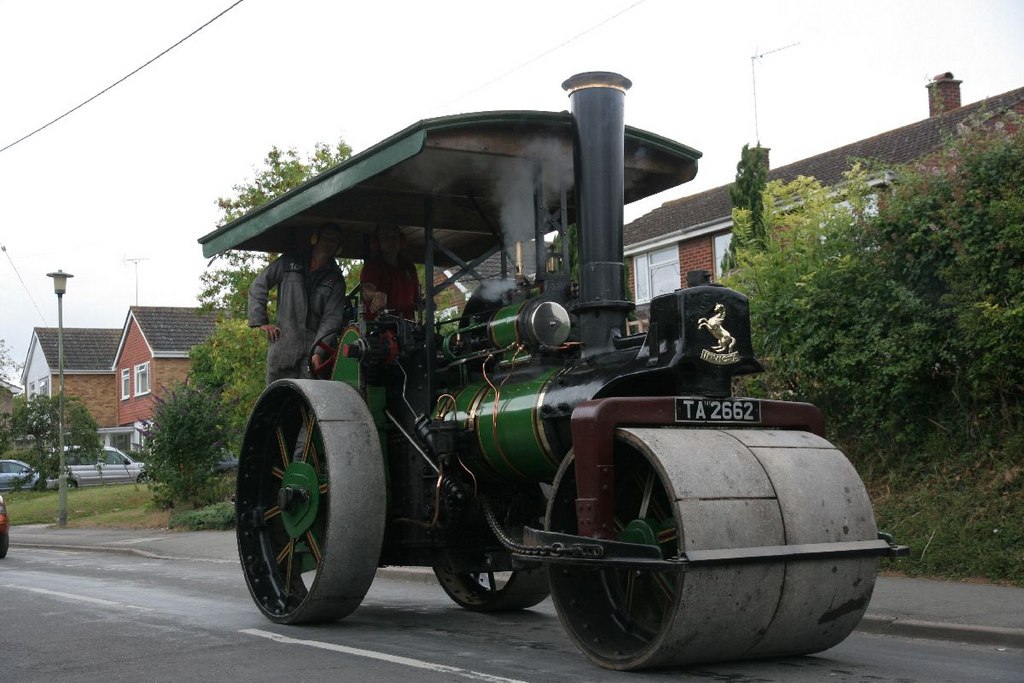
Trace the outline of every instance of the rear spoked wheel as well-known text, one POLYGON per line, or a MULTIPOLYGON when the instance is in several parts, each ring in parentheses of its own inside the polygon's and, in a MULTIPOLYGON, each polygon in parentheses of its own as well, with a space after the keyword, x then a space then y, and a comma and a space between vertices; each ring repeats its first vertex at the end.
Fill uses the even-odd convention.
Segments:
POLYGON ((244 574, 254 602, 269 619, 279 623, 302 623, 337 620, 352 612, 360 603, 374 577, 383 537, 386 496, 383 461, 375 426, 361 396, 347 384, 306 380, 279 380, 268 387, 256 404, 247 427, 239 463, 236 503, 238 548, 244 574))
POLYGON ((470 611, 487 612, 512 611, 526 609, 542 602, 548 595, 547 573, 544 568, 523 569, 501 572, 489 571, 476 573, 470 572, 456 572, 443 567, 435 566, 433 570, 440 584, 450 598, 461 607, 470 611))

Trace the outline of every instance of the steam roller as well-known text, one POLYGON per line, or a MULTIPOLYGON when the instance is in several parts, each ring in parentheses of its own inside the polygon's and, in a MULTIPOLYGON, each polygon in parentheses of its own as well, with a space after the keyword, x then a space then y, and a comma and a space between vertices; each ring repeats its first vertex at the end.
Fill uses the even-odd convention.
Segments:
POLYGON ((250 594, 264 617, 281 624, 332 622, 358 609, 379 567, 412 566, 433 570, 441 589, 458 607, 480 614, 530 609, 550 595, 566 634, 585 656, 604 668, 624 670, 813 653, 835 646, 855 628, 871 598, 879 558, 906 554, 877 531, 866 490, 850 462, 826 440, 823 415, 811 404, 734 395, 740 377, 763 371, 754 351, 749 299, 698 270, 686 274, 686 285, 628 300, 622 206, 692 180, 700 153, 686 145, 624 125, 623 101, 631 82, 619 74, 589 71, 564 81, 572 112, 500 111, 440 117, 415 124, 202 239, 208 257, 229 248, 284 253, 309 244, 310 232, 327 220, 341 226, 346 257, 366 257, 378 224, 400 225, 407 257, 422 268, 423 307, 412 320, 395 310, 367 311, 358 285, 348 291, 349 316, 332 347, 330 381, 281 379, 267 387, 253 408, 240 449, 236 503, 238 552, 250 594))

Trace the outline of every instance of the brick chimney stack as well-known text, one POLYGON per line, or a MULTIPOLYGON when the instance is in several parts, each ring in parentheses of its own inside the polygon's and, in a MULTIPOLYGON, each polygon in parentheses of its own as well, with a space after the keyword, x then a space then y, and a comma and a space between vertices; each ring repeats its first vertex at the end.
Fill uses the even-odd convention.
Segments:
POLYGON ((932 81, 926 85, 929 92, 929 117, 934 117, 952 111, 961 107, 960 85, 963 81, 955 79, 951 72, 945 72, 934 77, 932 81))

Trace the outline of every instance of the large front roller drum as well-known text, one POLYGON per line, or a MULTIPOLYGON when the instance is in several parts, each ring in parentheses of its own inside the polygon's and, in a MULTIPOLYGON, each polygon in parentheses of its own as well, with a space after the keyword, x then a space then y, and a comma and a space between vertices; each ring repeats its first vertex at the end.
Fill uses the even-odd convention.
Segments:
POLYGON ((358 606, 371 585, 378 562, 384 531, 386 489, 383 458, 376 428, 362 397, 346 383, 308 380, 278 380, 264 391, 249 418, 240 456, 236 500, 238 545, 242 567, 251 595, 262 613, 276 623, 302 623, 332 621, 348 615, 358 606))
MULTIPOLYGON (((869 603, 877 569, 877 558, 847 557, 737 563, 663 572, 584 568, 570 565, 551 565, 551 596, 563 625, 578 647, 600 666, 620 670, 761 657, 802 655, 837 645, 854 629, 869 603)), ((757 430, 704 430, 668 428, 618 428, 615 447, 615 524, 619 539, 660 545, 665 558, 687 551, 877 540, 877 532, 870 503, 861 480, 845 456, 824 439, 805 432, 757 430)), ((576 533, 575 462, 570 454, 557 473, 546 519, 547 530, 576 533)))

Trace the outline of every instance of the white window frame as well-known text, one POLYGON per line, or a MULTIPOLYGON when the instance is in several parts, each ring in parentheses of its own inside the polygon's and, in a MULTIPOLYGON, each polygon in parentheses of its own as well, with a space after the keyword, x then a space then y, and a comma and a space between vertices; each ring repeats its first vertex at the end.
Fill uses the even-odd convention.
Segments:
POLYGON ((134 378, 135 396, 142 396, 150 393, 150 364, 147 360, 147 362, 135 365, 134 368, 134 378))
POLYGON ((729 250, 734 235, 730 232, 721 233, 713 237, 714 276, 716 281, 722 277, 722 262, 729 250))
POLYGON ((40 395, 48 397, 51 396, 50 377, 45 377, 38 380, 36 395, 40 395))
POLYGON ((668 246, 634 255, 634 287, 635 303, 640 304, 648 303, 652 298, 661 294, 672 292, 681 287, 679 255, 679 246, 676 242, 668 246), (659 283, 659 276, 663 278, 669 271, 674 276, 674 280, 670 278, 659 283), (665 282, 673 283, 674 286, 668 287, 665 282))
POLYGON ((120 378, 121 382, 121 400, 128 400, 131 396, 131 370, 126 367, 121 369, 121 374, 120 378))

